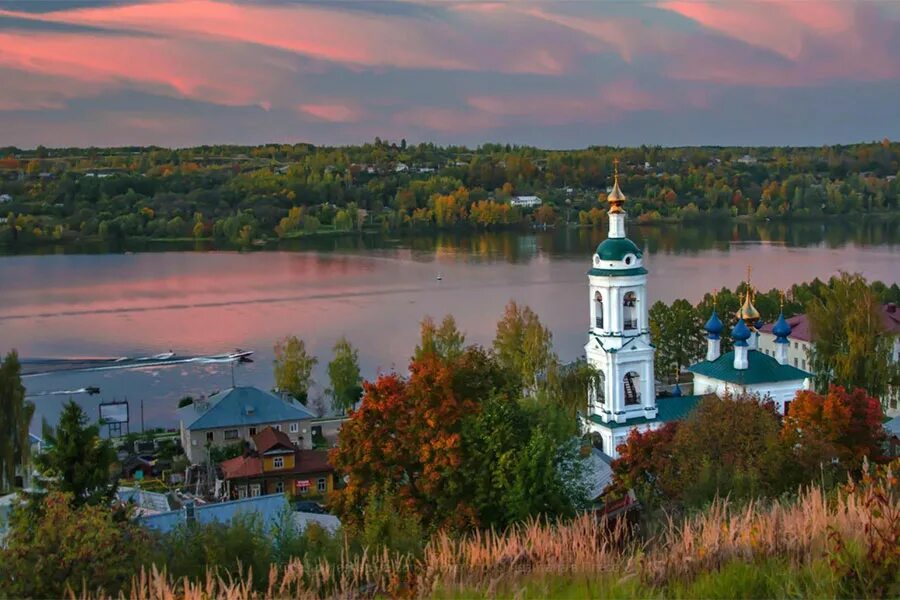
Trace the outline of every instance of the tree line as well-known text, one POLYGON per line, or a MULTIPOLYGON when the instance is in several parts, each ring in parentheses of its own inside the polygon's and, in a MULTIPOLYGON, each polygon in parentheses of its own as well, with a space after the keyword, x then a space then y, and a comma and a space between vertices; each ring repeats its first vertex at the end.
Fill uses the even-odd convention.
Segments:
POLYGON ((889 212, 900 208, 900 143, 888 142, 814 148, 724 148, 598 147, 569 151, 553 151, 489 143, 476 148, 397 144, 378 140, 361 146, 319 147, 303 144, 250 147, 210 146, 172 150, 153 147, 89 149, 0 149, 0 194, 12 198, 3 203, 0 240, 10 245, 52 240, 202 239, 240 245, 298 235, 360 231, 549 226, 561 221, 597 226, 605 219, 605 198, 615 159, 620 157, 630 213, 643 222, 739 217, 764 219, 889 212), (537 210, 523 209, 510 203, 512 196, 537 194, 545 201, 537 210))

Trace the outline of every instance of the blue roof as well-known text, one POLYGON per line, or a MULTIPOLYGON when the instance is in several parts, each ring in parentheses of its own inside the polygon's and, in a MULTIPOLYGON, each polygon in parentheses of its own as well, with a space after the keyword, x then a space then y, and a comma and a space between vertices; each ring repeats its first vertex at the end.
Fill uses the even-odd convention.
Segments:
MULTIPOLYGON (((789 324, 784 317, 783 313, 781 313, 778 318, 772 329, 772 333, 779 338, 786 338, 790 335, 792 328, 789 324)), ((786 340, 778 342, 783 344, 786 340)))
POLYGON ((718 339, 724 328, 723 324, 714 308, 710 317, 704 327, 708 334, 708 338, 713 340, 718 339))
POLYGON ((739 319, 736 325, 732 330, 731 335, 735 343, 734 346, 747 346, 746 340, 748 340, 752 334, 750 330, 743 321, 739 319))
MULTIPOLYGON (((273 494, 219 503, 196 505, 194 509, 197 523, 204 524, 215 522, 226 524, 232 521, 237 515, 258 514, 262 519, 263 525, 267 527, 277 522, 283 510, 290 509, 284 494, 273 494)), ((185 508, 179 510, 139 517, 137 521, 143 525, 166 533, 186 522, 185 508)))
MULTIPOLYGON (((210 406, 195 419, 186 424, 186 428, 194 430, 256 425, 295 420, 305 420, 314 418, 314 414, 298 403, 286 401, 273 394, 254 387, 237 387, 228 389, 209 397, 207 402, 210 406)), ((180 409, 185 415, 196 414, 200 407, 199 403, 180 409)))

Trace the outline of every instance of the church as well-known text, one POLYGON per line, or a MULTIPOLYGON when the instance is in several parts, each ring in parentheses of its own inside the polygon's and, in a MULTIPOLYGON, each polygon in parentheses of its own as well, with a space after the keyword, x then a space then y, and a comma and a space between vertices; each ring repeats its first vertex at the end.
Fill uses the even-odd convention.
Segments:
POLYGON ((591 434, 600 450, 611 458, 618 458, 617 448, 634 429, 647 430, 686 417, 704 395, 751 394, 774 401, 779 412, 784 414, 797 391, 810 388, 810 374, 786 363, 791 327, 781 314, 773 328, 779 350, 772 357, 758 350, 759 329, 763 324, 753 302, 753 293, 750 285, 731 331, 734 351, 720 353, 721 335, 726 327, 714 310, 706 325, 707 350, 705 359, 687 368, 693 375, 693 395, 682 395, 678 385, 671 396, 658 397, 654 371, 655 348, 650 337, 647 290, 648 270, 644 267, 642 250, 626 236, 625 194, 620 190, 617 162, 614 183, 609 196, 609 236, 596 248, 588 274, 589 286, 590 326, 585 350, 587 361, 598 372, 598 382, 589 392, 588 412, 583 422, 585 432, 591 434))

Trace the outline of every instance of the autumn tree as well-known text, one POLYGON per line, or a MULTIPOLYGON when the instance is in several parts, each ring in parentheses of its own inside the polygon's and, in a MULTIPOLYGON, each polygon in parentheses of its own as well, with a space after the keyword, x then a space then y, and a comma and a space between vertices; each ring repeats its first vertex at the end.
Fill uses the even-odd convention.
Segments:
POLYGON ((522 386, 526 389, 537 390, 540 376, 545 376, 557 361, 552 345, 552 334, 540 321, 537 315, 527 306, 520 307, 516 302, 511 300, 506 306, 503 316, 497 325, 493 348, 501 364, 512 373, 516 373, 521 379, 522 386))
POLYGON ((703 322, 699 312, 687 300, 677 299, 669 306, 660 301, 653 304, 649 311, 649 322, 651 337, 656 348, 655 363, 656 378, 668 379, 685 367, 697 362, 705 353, 703 322))
POLYGON ((656 506, 677 495, 678 490, 674 488, 673 476, 670 472, 672 465, 673 441, 679 423, 671 421, 659 428, 647 430, 633 429, 624 443, 618 447, 619 456, 611 464, 614 475, 613 484, 604 492, 611 498, 622 498, 629 490, 633 490, 641 501, 649 506, 656 506))
POLYGON ((134 576, 152 558, 153 540, 147 529, 104 505, 78 505, 71 494, 52 492, 43 500, 37 515, 18 507, 14 512, 5 542, 0 548, 0 597, 61 598, 80 594, 84 585, 90 590, 102 589, 111 596, 127 590, 134 576))
POLYGON ((826 394, 832 384, 849 389, 862 388, 886 405, 891 386, 900 385, 900 365, 892 360, 893 334, 887 330, 883 321, 878 296, 861 275, 841 273, 840 277, 832 279, 829 286, 823 289, 822 296, 811 301, 807 311, 814 341, 810 359, 816 390, 821 394, 826 394))
POLYGON ((34 411, 34 404, 25 399, 25 389, 21 382, 20 367, 17 353, 11 350, 0 364, 0 491, 4 491, 14 486, 16 468, 28 464, 30 447, 29 428, 34 411))
POLYGON ((825 395, 806 390, 798 392, 784 420, 782 435, 803 467, 814 470, 823 464, 829 464, 836 459, 842 463, 843 468, 859 468, 864 457, 878 460, 883 454, 884 430, 882 425, 883 415, 880 403, 859 387, 850 392, 839 386, 831 386, 825 395))
POLYGON ((305 342, 295 336, 287 336, 278 342, 275 346, 274 376, 276 389, 289 394, 305 405, 308 400, 308 392, 312 382, 312 371, 319 360, 307 352, 305 342))
POLYGON ((413 359, 419 359, 428 354, 433 354, 444 360, 453 360, 459 357, 464 351, 465 339, 465 334, 458 330, 454 317, 448 314, 444 318, 438 327, 430 316, 425 316, 420 325, 420 341, 414 352, 413 359))
POLYGON ((335 344, 333 348, 334 357, 328 365, 328 373, 331 384, 331 392, 334 406, 343 412, 353 407, 359 399, 362 392, 360 370, 358 362, 358 351, 347 341, 345 337, 341 337, 335 344))

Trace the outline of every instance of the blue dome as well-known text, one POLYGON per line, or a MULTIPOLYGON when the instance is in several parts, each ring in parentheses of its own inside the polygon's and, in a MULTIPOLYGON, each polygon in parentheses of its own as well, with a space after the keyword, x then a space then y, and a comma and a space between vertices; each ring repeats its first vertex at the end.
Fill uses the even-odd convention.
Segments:
POLYGON ((751 335, 751 331, 746 325, 743 320, 739 320, 732 330, 731 335, 735 343, 734 346, 747 346, 747 341, 751 335))
POLYGON ((754 323, 754 327, 758 330, 762 328, 764 325, 765 324, 764 321, 763 322, 761 318, 754 323))
POLYGON ((719 318, 715 309, 714 308, 712 314, 704 327, 708 334, 708 338, 713 340, 718 339, 724 328, 723 324, 719 318))
POLYGON ((782 313, 772 328, 772 332, 776 337, 781 338, 786 338, 791 334, 792 328, 788 322, 787 322, 782 313))

